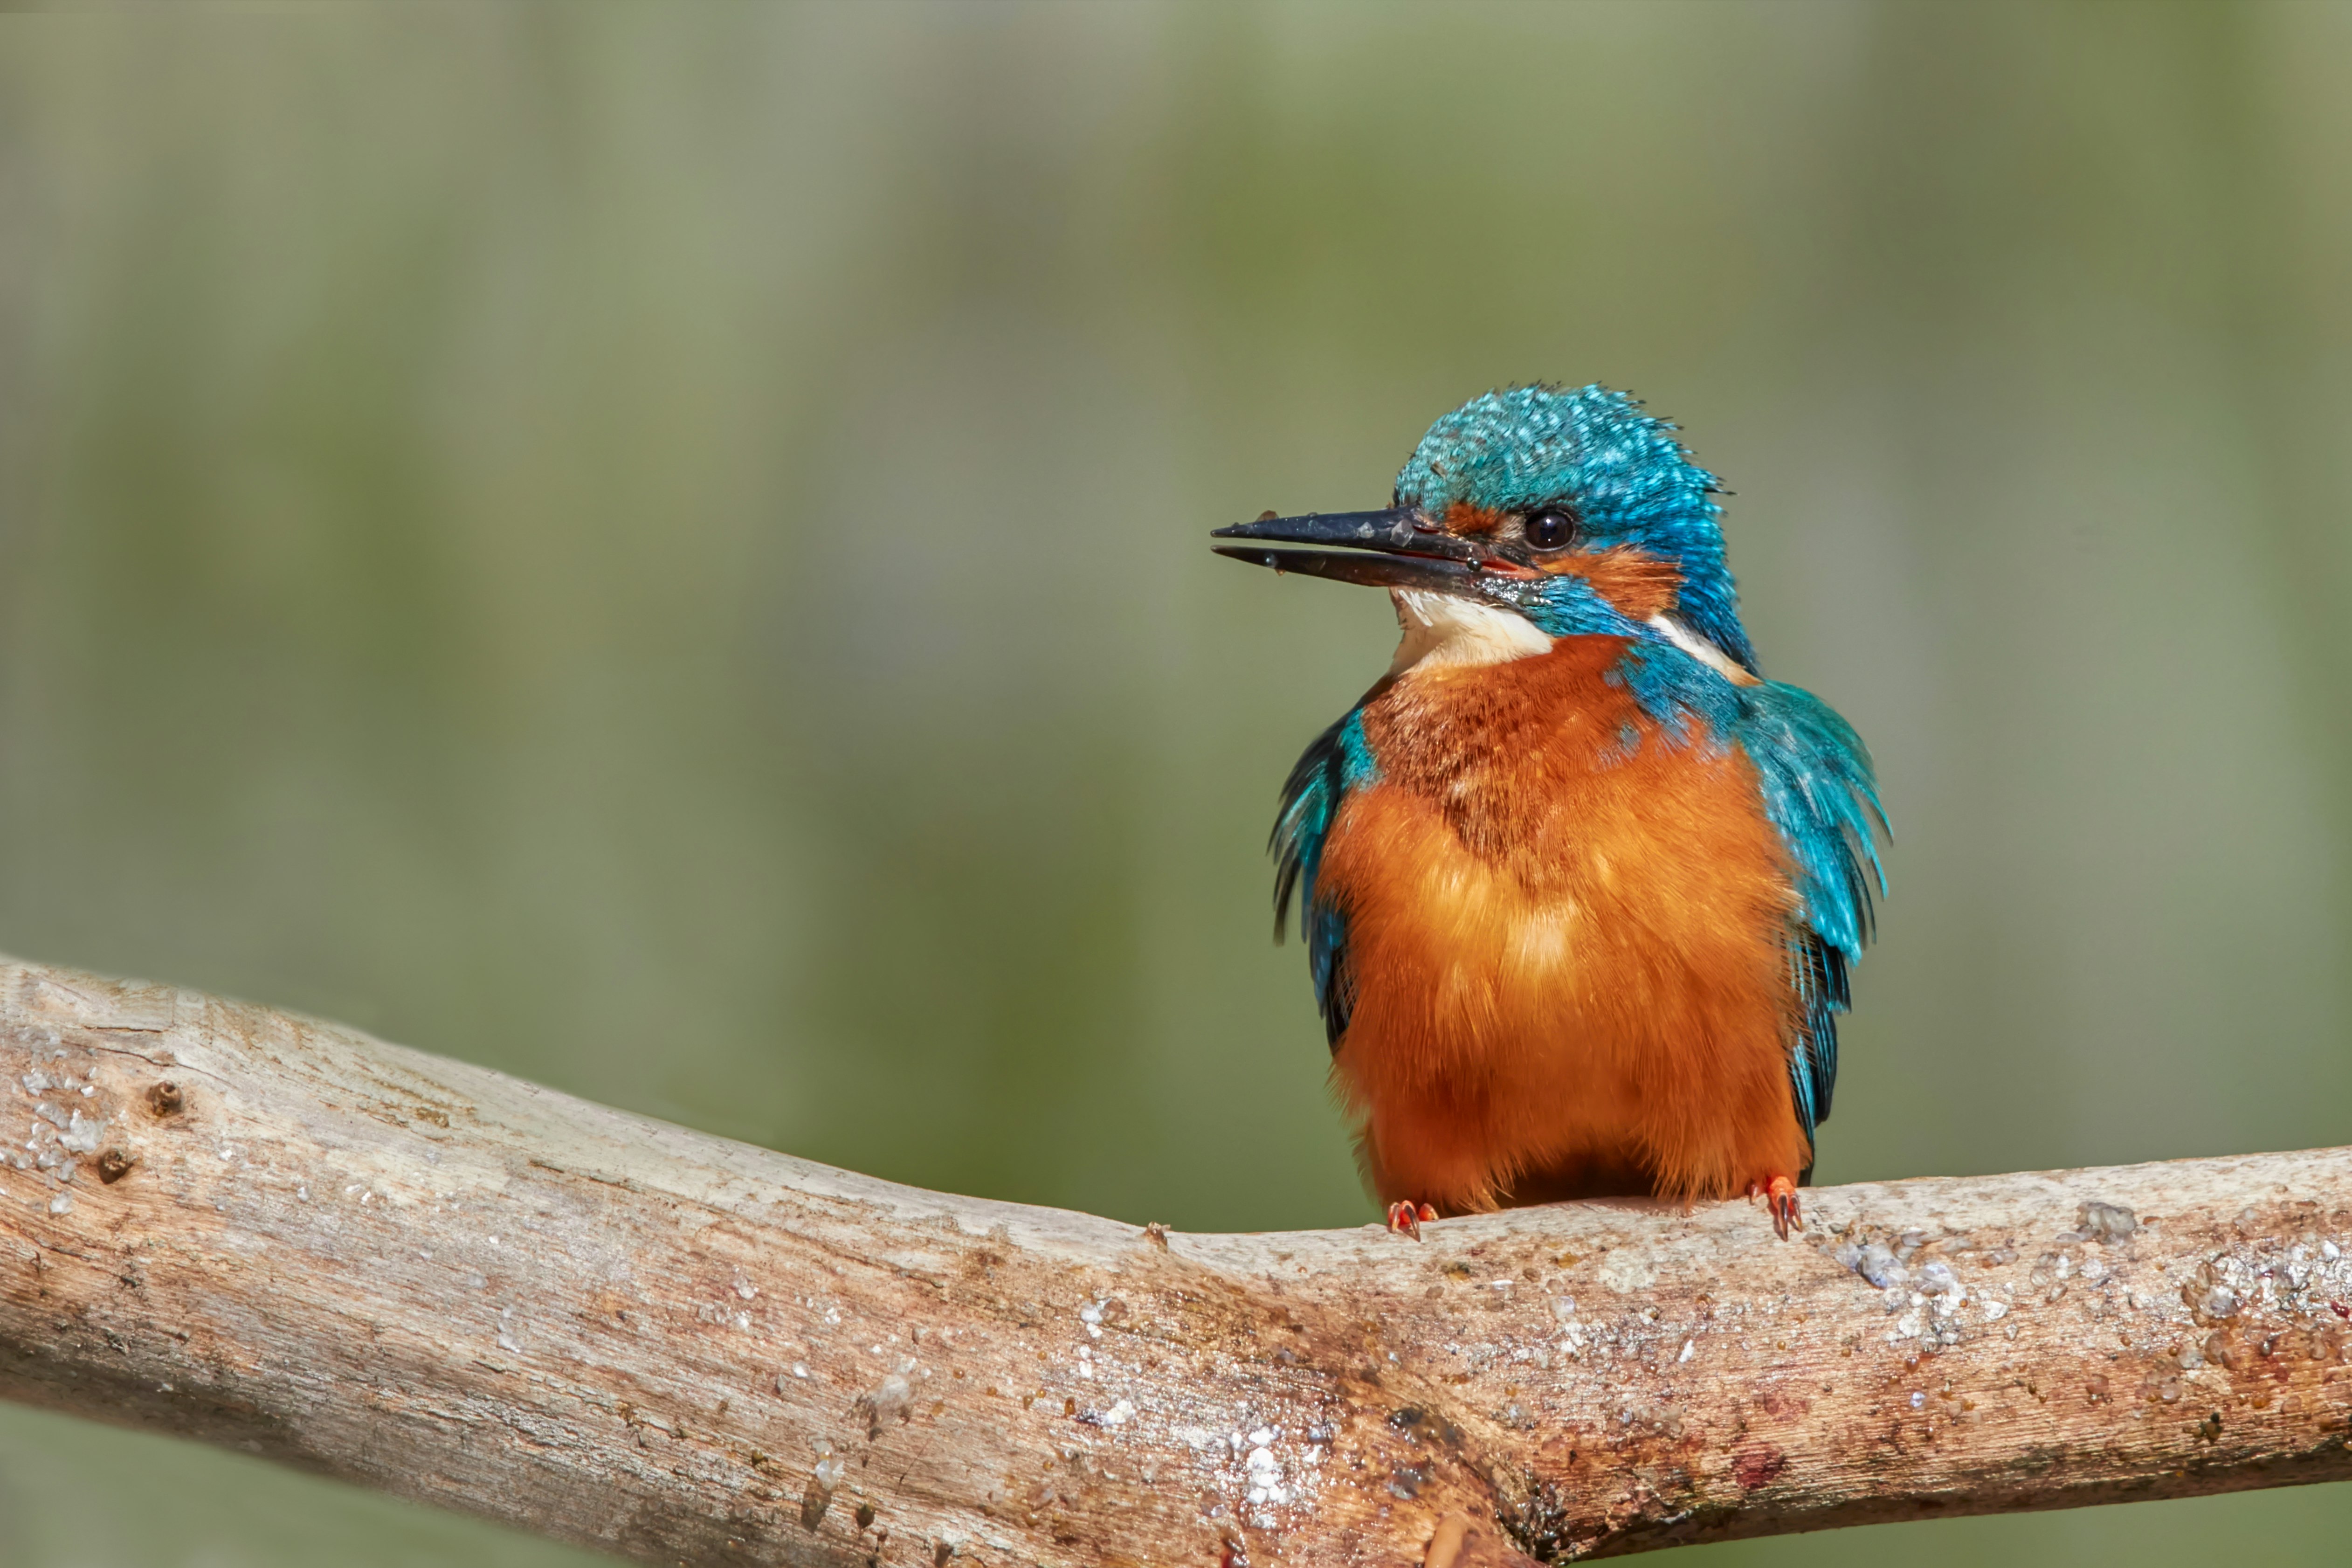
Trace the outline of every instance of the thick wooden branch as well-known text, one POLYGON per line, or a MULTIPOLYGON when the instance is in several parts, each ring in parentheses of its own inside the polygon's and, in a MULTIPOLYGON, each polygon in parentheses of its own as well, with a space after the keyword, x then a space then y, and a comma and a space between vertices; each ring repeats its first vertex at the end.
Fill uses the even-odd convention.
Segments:
POLYGON ((1868 1521, 2162 1497, 2348 1477, 2352 1150, 1818 1190, 1790 1245, 1748 1205, 1577 1205, 1435 1224, 1420 1245, 1374 1230, 1236 1236, 1164 1235, 1101 1219, 915 1191, 617 1112, 330 1026, 187 992, 1 962, 0 1395, 190 1436, 656 1563, 1503 1563, 1868 1521))

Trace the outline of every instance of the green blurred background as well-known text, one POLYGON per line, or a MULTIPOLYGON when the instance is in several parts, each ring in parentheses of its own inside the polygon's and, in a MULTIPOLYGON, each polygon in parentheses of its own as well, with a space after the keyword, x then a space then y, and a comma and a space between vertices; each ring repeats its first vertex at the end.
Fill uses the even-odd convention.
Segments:
MULTIPOLYGON (((1332 1110, 1300 954, 1269 946, 1264 830, 1290 759, 1385 663, 1392 632, 1380 597, 1213 560, 1203 531, 1253 512, 1373 505, 1429 418, 1497 382, 1601 379, 1643 394, 1731 484, 1731 550, 1768 668, 1832 700, 1874 745, 1899 833, 1883 944, 1864 967, 1823 1180, 2039 1167, 2352 1142, 2352 10, 2137 5, 142 6, 0 16, 0 950, 288 1004, 615 1104, 908 1182, 1206 1229, 1349 1225, 1370 1217, 1332 1110)), ((579 1553, 200 1450, 0 1408, 0 1557, 13 1567, 586 1563, 579 1553)), ((1703 1549, 1714 1564, 2020 1562, 2340 1563, 2352 1490, 2332 1488, 1703 1549)))

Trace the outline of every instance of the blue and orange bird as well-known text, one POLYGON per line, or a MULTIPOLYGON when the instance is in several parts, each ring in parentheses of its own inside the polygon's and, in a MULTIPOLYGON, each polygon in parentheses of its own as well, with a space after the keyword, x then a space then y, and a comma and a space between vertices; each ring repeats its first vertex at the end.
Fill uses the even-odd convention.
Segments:
POLYGON ((1727 566, 1716 480, 1632 397, 1594 385, 1570 391, 1537 385, 1488 394, 1436 420, 1401 472, 1388 510, 1262 519, 1215 531, 1217 552, 1278 570, 1387 588, 1403 634, 1388 673, 1307 749, 1288 777, 1273 836, 1278 937, 1294 891, 1339 1095, 1359 1123, 1360 1162, 1394 1228, 1417 1236, 1422 1220, 1565 1198, 1642 1194, 1692 1201, 1762 1195, 1783 1238, 1794 1226, 1837 1072, 1836 1026, 1885 882, 1876 841, 1886 831, 1866 750, 1853 731, 1819 698, 1759 675, 1727 566))

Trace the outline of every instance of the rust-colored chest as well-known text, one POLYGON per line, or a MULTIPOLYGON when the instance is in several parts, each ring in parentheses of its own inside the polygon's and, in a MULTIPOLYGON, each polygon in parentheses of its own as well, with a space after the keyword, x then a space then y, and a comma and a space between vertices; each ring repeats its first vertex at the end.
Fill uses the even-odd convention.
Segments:
POLYGON ((1596 637, 1563 639, 1551 652, 1505 665, 1409 672, 1368 703, 1362 717, 1379 779, 1346 800, 1326 845, 1319 891, 1345 914, 1353 1010, 1334 1061, 1343 1089, 1365 1118, 1365 1154, 1379 1186, 1449 1208, 1476 1208, 1549 1181, 1570 1191, 1603 1184, 1685 1193, 1727 1192, 1764 1166, 1803 1168, 1786 1084, 1786 935, 1796 907, 1780 840, 1763 812, 1753 769, 1737 748, 1668 733, 1611 677, 1624 644, 1596 637))
POLYGON ((1576 808, 1600 795, 1618 795, 1630 781, 1617 776, 1637 755, 1644 732, 1638 705, 1609 675, 1624 646, 1619 638, 1565 639, 1552 653, 1504 665, 1409 673, 1366 705, 1363 725, 1383 782, 1427 801, 1456 833, 1467 851, 1537 883, 1556 879, 1561 855, 1572 852, 1576 808))

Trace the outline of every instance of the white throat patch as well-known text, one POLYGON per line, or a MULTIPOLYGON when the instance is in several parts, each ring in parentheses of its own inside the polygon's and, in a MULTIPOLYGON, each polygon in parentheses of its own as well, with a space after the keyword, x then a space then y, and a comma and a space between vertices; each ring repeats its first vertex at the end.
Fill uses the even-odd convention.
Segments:
POLYGON ((1517 612, 1445 594, 1424 590, 1397 588, 1390 590, 1402 636, 1389 672, 1393 676, 1419 667, 1438 668, 1493 665, 1551 651, 1552 640, 1517 612))

